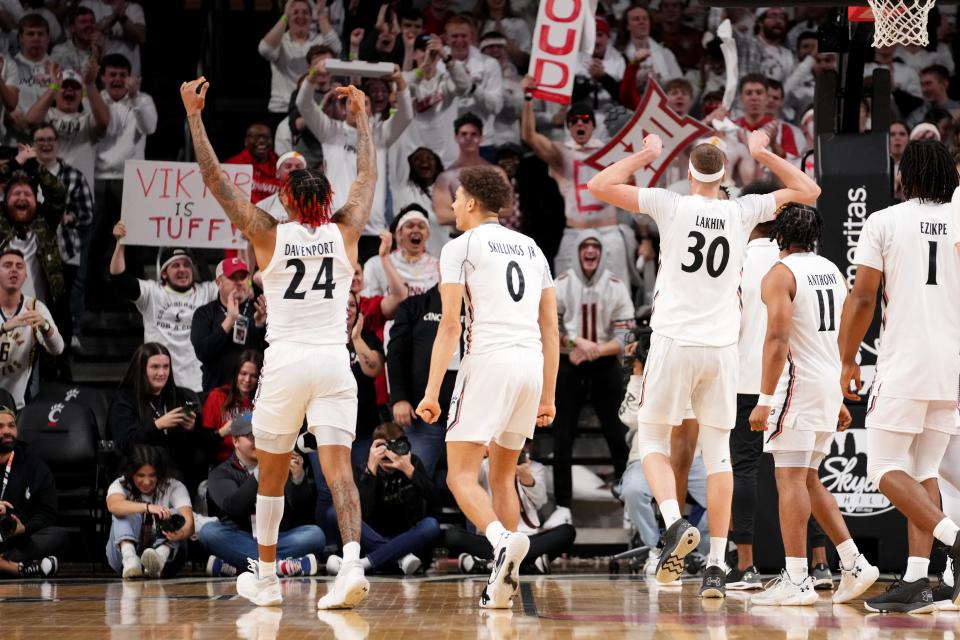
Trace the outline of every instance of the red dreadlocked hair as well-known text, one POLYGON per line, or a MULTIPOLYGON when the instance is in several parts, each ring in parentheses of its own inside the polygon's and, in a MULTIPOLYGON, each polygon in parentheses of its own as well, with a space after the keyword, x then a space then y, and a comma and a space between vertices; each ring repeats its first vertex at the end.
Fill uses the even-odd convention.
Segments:
POLYGON ((288 207, 296 216, 298 222, 305 225, 315 227, 321 226, 330 222, 333 216, 332 207, 332 187, 322 172, 309 169, 298 169, 291 172, 281 188, 281 200, 286 202, 288 207))

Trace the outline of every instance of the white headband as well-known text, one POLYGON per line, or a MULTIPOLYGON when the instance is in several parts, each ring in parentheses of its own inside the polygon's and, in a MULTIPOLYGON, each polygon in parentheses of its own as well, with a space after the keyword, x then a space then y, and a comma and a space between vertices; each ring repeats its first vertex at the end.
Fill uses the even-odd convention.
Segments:
POLYGON ((399 220, 396 228, 398 232, 406 222, 414 220, 420 220, 429 225, 428 218, 421 212, 415 209, 413 209, 402 215, 399 220))
POLYGON ((725 171, 723 167, 717 172, 710 174, 705 174, 696 169, 691 160, 689 163, 689 172, 695 179, 701 182, 708 183, 714 182, 723 178, 725 171))
POLYGON ((287 160, 294 158, 298 158, 304 160, 304 164, 306 165, 306 160, 302 154, 294 150, 285 153, 278 158, 276 165, 276 169, 279 170, 282 164, 287 160))

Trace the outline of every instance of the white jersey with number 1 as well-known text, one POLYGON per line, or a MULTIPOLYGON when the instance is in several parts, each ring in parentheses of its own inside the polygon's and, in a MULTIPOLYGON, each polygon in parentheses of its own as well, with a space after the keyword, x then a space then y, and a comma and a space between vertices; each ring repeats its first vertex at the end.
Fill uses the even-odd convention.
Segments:
POLYGON ((642 188, 637 190, 639 211, 650 215, 658 225, 661 238, 660 270, 657 277, 651 324, 654 333, 673 339, 679 344, 720 347, 738 343, 741 311, 738 290, 748 237, 756 224, 774 219, 776 210, 775 197, 771 194, 746 196, 732 200, 711 199, 696 195, 684 196, 662 189, 642 188))
POLYGON ((872 396, 932 401, 957 401, 958 381, 960 374, 960 259, 954 245, 953 204, 925 204, 913 199, 874 213, 867 218, 860 235, 853 263, 881 271, 883 275, 883 313, 875 375, 871 392, 872 396))
POLYGON ((554 287, 547 261, 541 250, 531 238, 492 222, 482 224, 468 231, 443 247, 440 260, 441 284, 457 283, 465 286, 464 294, 468 321, 464 342, 466 354, 479 354, 516 348, 542 349, 539 322, 539 306, 542 289, 554 287))

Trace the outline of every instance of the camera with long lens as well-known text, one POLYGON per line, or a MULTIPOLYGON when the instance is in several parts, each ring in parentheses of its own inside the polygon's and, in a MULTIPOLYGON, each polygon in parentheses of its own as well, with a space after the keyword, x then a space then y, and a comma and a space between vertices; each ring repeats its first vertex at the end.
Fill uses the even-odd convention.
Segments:
POLYGON ((633 372, 634 363, 639 360, 640 364, 645 364, 650 347, 650 341, 652 330, 645 319, 635 327, 627 332, 625 338, 625 346, 636 343, 636 348, 632 354, 623 356, 622 371, 626 384, 633 372))
POLYGON ((168 533, 173 533, 180 530, 185 524, 185 517, 179 513, 172 513, 168 519, 157 521, 157 527, 160 531, 168 533))

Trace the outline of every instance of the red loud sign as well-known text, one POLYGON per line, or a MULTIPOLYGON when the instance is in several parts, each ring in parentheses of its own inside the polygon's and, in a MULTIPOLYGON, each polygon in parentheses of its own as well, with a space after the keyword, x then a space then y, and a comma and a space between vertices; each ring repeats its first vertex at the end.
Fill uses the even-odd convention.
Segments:
POLYGON ((573 88, 585 19, 593 20, 593 13, 588 5, 589 0, 541 0, 539 7, 538 16, 534 32, 532 57, 530 63, 530 72, 536 81, 537 88, 533 93, 534 97, 562 104, 569 104, 573 88))

